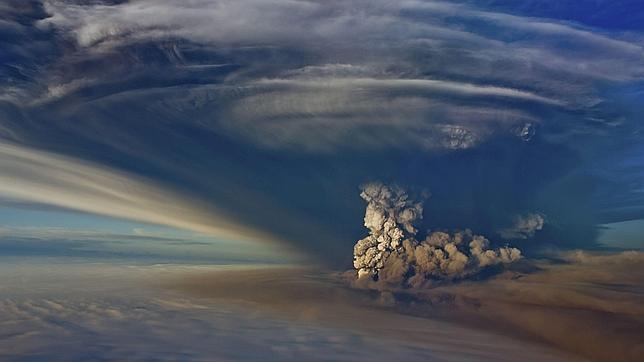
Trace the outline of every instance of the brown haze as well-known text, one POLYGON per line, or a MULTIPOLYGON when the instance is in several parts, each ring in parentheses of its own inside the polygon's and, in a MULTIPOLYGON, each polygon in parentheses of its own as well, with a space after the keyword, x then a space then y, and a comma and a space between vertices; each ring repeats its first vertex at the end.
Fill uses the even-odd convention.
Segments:
POLYGON ((186 272, 165 285, 199 297, 231 300, 300 320, 354 329, 365 329, 385 339, 401 339, 444 346, 445 352, 467 348, 479 351, 508 348, 508 358, 528 360, 587 359, 599 361, 641 361, 644 357, 644 283, 644 252, 593 255, 576 251, 545 260, 525 261, 501 274, 483 280, 444 284, 420 289, 385 289, 378 283, 356 285, 354 272, 338 273, 291 268, 276 268, 221 272, 186 272), (522 340, 511 349, 505 345, 511 338, 522 340), (561 353, 544 354, 548 346, 557 348, 561 353), (544 346, 542 351, 525 349, 529 346, 544 346), (475 340, 486 341, 474 346, 468 344, 475 340))

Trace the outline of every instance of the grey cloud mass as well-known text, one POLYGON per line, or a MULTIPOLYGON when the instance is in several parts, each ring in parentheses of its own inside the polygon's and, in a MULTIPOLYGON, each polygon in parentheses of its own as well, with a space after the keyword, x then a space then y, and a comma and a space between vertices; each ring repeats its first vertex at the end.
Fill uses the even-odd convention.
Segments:
POLYGON ((493 266, 513 263, 521 258, 521 250, 509 247, 491 248, 489 240, 479 235, 473 235, 470 230, 459 231, 452 234, 438 231, 427 233, 425 240, 417 240, 415 222, 422 217, 423 203, 412 198, 400 187, 384 185, 380 183, 371 183, 364 186, 361 196, 367 203, 364 225, 369 229, 370 235, 358 241, 354 247, 354 267, 357 271, 357 282, 367 284, 374 282, 385 285, 392 284, 398 286, 420 288, 436 282, 464 279, 493 266))
MULTIPOLYGON (((514 236, 524 254, 545 243, 560 246, 596 246, 598 224, 642 218, 644 212, 638 167, 625 166, 614 160, 629 157, 637 165, 641 137, 641 86, 644 81, 644 35, 639 27, 613 28, 581 11, 569 19, 550 12, 494 0, 481 3, 465 1, 309 1, 145 0, 115 1, 13 0, 1 9, 0 39, 5 42, 0 60, 0 137, 3 143, 89 162, 102 168, 148 180, 216 212, 209 228, 253 230, 253 234, 268 234, 311 253, 348 266, 351 245, 363 232, 355 222, 362 212, 357 186, 373 179, 433 190, 422 229, 470 229, 492 238, 513 227, 513 217, 537 210, 549 219, 538 232, 524 231, 514 236)), ((54 201, 51 193, 27 193, 26 200, 129 219, 203 229, 201 216, 173 219, 174 212, 142 210, 128 200, 114 198, 109 212, 73 202, 74 196, 54 201)), ((606 10, 611 17, 632 7, 622 2, 606 10)), ((11 175, 13 186, 33 177, 22 172, 11 175)))
POLYGON ((523 215, 518 215, 513 218, 513 223, 511 227, 501 230, 500 235, 506 239, 526 239, 534 236, 537 231, 542 230, 546 222, 546 218, 542 215, 538 213, 530 213, 523 215))

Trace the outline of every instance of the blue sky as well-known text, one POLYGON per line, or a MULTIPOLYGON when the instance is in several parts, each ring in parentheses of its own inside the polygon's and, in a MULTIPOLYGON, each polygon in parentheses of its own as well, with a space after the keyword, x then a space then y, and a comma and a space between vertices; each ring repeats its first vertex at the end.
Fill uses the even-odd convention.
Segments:
POLYGON ((3 222, 0 226, 0 256, 7 260, 16 261, 23 257, 27 261, 45 258, 72 258, 78 262, 86 261, 95 262, 141 264, 175 263, 190 264, 252 264, 293 263, 300 259, 297 253, 291 250, 256 242, 235 240, 147 223, 140 223, 65 210, 55 209, 44 210, 23 208, 7 207, 0 208, 0 212, 3 222))

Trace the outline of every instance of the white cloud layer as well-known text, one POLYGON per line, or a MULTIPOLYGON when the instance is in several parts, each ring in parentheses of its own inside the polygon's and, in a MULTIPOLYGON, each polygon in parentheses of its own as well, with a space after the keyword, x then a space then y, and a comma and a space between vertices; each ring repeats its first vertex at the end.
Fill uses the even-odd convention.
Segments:
POLYGON ((513 361, 520 357, 526 361, 569 361, 570 355, 543 345, 433 319, 419 318, 377 308, 367 308, 346 297, 336 283, 291 275, 286 277, 273 268, 245 269, 237 267, 165 266, 140 267, 123 265, 77 264, 7 263, 3 260, 0 270, 3 276, 0 286, 0 357, 3 361, 24 360, 68 361, 79 360, 109 360, 201 361, 208 360, 314 361, 413 360, 460 361, 469 359, 479 361, 513 361), (203 295, 190 291, 191 285, 198 286, 203 295), (289 296, 296 291, 300 298, 289 296))

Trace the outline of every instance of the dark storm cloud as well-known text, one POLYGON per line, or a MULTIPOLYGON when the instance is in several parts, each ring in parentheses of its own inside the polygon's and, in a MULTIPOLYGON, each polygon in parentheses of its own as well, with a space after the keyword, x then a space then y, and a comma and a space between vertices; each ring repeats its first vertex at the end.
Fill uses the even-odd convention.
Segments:
MULTIPOLYGON (((471 228, 489 236, 513 224, 516 217, 538 210, 548 216, 548 222, 536 237, 555 244, 592 245, 597 225, 626 206, 619 196, 636 194, 632 174, 598 175, 596 169, 609 164, 608 154, 618 157, 639 141, 637 88, 644 78, 642 34, 636 30, 621 32, 587 23, 535 17, 511 6, 489 8, 457 2, 321 1, 58 1, 28 2, 30 11, 15 12, 13 5, 3 7, 2 39, 15 44, 3 59, 2 104, 0 108, 0 136, 23 145, 78 157, 157 180, 182 193, 200 198, 250 229, 267 230, 309 251, 343 259, 359 234, 360 202, 356 193, 359 184, 376 179, 429 188, 435 194, 426 211, 428 228, 471 228), (596 193, 608 189, 618 189, 621 195, 596 193)), ((642 215, 643 208, 631 208, 630 218, 642 215)))

